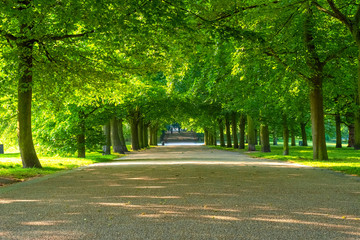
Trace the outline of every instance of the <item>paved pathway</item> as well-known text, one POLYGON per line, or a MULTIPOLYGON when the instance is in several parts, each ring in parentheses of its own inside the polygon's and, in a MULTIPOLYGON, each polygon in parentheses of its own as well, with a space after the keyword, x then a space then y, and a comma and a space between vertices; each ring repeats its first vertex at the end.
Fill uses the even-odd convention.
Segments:
POLYGON ((206 149, 202 146, 166 146, 131 154, 113 163, 96 164, 89 167, 0 188, 0 239, 167 239, 341 239, 360 239, 360 178, 347 176, 333 172, 279 162, 252 159, 238 153, 206 149))

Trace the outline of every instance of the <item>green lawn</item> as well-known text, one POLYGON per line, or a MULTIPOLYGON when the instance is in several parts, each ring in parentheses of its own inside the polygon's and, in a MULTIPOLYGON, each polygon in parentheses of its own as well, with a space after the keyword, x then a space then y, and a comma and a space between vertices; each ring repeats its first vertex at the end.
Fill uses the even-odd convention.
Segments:
POLYGON ((283 152, 282 145, 273 146, 272 144, 270 153, 264 153, 260 152, 260 146, 256 146, 257 151, 253 152, 248 152, 245 150, 237 150, 225 148, 222 148, 218 146, 215 148, 236 151, 240 151, 245 153, 252 157, 259 158, 264 158, 285 161, 292 162, 315 167, 331 169, 331 170, 343 172, 347 174, 355 175, 360 176, 360 151, 357 151, 352 148, 348 148, 344 147, 340 149, 336 149, 336 148, 328 145, 328 151, 329 161, 316 161, 312 160, 312 147, 308 147, 298 146, 290 147, 290 155, 286 156, 282 155, 283 152))
POLYGON ((19 153, 7 153, 0 155, 0 177, 7 178, 12 178, 18 180, 23 180, 34 177, 51 174, 60 171, 64 170, 68 170, 82 166, 88 165, 94 163, 111 161, 115 158, 122 156, 120 155, 103 155, 100 153, 87 153, 85 159, 78 158, 72 157, 39 157, 41 163, 43 167, 42 169, 31 168, 26 169, 22 168, 22 165, 19 153))

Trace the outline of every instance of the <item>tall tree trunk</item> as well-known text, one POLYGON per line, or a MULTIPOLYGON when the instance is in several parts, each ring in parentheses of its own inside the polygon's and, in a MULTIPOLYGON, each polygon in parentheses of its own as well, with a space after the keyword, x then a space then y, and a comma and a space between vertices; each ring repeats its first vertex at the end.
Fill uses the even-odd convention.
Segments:
POLYGON ((273 145, 278 145, 277 140, 277 132, 275 128, 273 131, 273 145))
POLYGON ((283 116, 283 155, 289 155, 289 131, 287 123, 287 119, 286 116, 283 116))
POLYGON ((144 146, 145 148, 149 147, 149 134, 148 136, 149 128, 149 123, 147 122, 148 123, 144 124, 143 138, 144 146))
POLYGON ((308 146, 307 140, 306 129, 306 123, 300 123, 301 130, 302 142, 302 146, 308 146))
POLYGON ((139 142, 138 125, 138 121, 139 117, 137 112, 134 112, 130 118, 130 122, 131 134, 131 140, 132 150, 134 150, 135 151, 140 149, 139 142))
POLYGON ((120 141, 121 147, 124 153, 129 151, 126 146, 126 142, 124 137, 123 128, 123 119, 119 119, 121 120, 118 120, 118 130, 120 141))
POLYGON ((231 134, 230 129, 230 122, 228 114, 226 114, 225 119, 225 123, 226 135, 227 141, 226 146, 227 148, 231 148, 232 146, 231 134))
POLYGON ((255 132, 255 124, 251 116, 249 115, 247 115, 248 133, 248 151, 254 151, 256 150, 255 145, 255 137, 256 139, 255 132))
POLYGON ((296 142, 294 130, 292 128, 291 130, 291 146, 296 146, 296 142))
POLYGON ((111 149, 110 151, 111 145, 111 133, 110 120, 108 120, 106 124, 103 126, 103 130, 105 138, 105 145, 103 151, 104 151, 104 155, 110 155, 111 153, 111 149))
POLYGON ((348 125, 349 138, 348 139, 348 146, 346 147, 354 147, 355 137, 355 129, 354 124, 349 124, 351 125, 348 125))
POLYGON ((336 148, 342 148, 342 144, 341 129, 341 118, 339 113, 338 112, 335 116, 336 130, 336 148))
POLYGON ((236 149, 240 146, 238 145, 237 128, 237 116, 236 112, 232 112, 231 118, 232 116, 231 123, 233 141, 233 145, 234 149, 236 149))
POLYGON ((84 111, 80 110, 78 115, 79 119, 78 132, 76 136, 77 142, 77 153, 78 153, 77 157, 80 158, 85 158, 85 133, 86 129, 85 124, 85 115, 84 111))
MULTIPOLYGON (((22 162, 24 168, 40 168, 42 167, 38 158, 34 147, 32 135, 31 120, 32 92, 32 87, 33 75, 32 71, 33 61, 32 63, 33 58, 32 54, 33 48, 33 41, 29 42, 22 42, 17 45, 19 54, 19 73, 20 75, 18 83, 18 136, 19 146, 22 162)), ((26 26, 22 26, 21 33, 26 26)))
POLYGON ((138 125, 138 132, 139 146, 140 148, 144 148, 143 135, 144 135, 143 130, 143 119, 144 118, 140 117, 138 125))
POLYGON ((311 118, 312 126, 313 151, 313 160, 328 160, 328 156, 327 151, 325 135, 324 115, 323 108, 323 102, 322 85, 320 81, 318 81, 318 84, 313 87, 310 91, 311 118))
MULTIPOLYGON (((354 149, 356 150, 360 150, 360 52, 358 52, 358 69, 357 86, 357 90, 356 103, 358 108, 355 110, 354 129, 354 149)), ((360 51, 360 38, 359 21, 352 27, 354 27, 353 36, 355 39, 358 47, 358 51, 360 51)))
POLYGON ((254 125, 255 142, 255 145, 258 145, 258 133, 256 128, 254 125))
POLYGON ((118 153, 124 154, 123 147, 122 149, 121 141, 119 136, 119 132, 118 119, 117 121, 116 117, 113 117, 110 122, 111 128, 110 126, 111 132, 111 139, 113 150, 113 152, 118 153))
POLYGON ((209 145, 209 136, 208 131, 205 127, 204 132, 204 143, 205 145, 209 145))
POLYGON ((240 115, 239 124, 239 149, 245 149, 245 130, 246 120, 244 115, 242 114, 240 115))
POLYGON ((323 103, 323 91, 322 87, 323 77, 323 71, 324 63, 320 61, 320 58, 316 50, 315 42, 313 35, 315 31, 314 24, 313 14, 311 5, 310 1, 307 1, 305 7, 306 7, 304 25, 304 42, 307 52, 305 56, 306 62, 312 73, 311 77, 307 79, 310 84, 310 96, 311 116, 312 128, 313 150, 313 160, 328 160, 327 149, 326 145, 325 132, 324 118, 323 103))
POLYGON ((261 124, 260 126, 260 130, 261 148, 261 152, 271 152, 270 146, 270 142, 269 133, 268 125, 264 124, 261 124))
POLYGON ((221 147, 225 147, 224 132, 223 126, 223 122, 222 118, 219 118, 218 121, 219 129, 220 145, 221 147))

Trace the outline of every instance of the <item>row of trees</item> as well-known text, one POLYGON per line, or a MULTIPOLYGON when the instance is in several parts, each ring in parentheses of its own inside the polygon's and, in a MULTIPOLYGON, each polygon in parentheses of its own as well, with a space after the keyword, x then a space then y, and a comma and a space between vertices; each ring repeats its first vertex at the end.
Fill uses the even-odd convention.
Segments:
MULTIPOLYGON (((18 141, 24 167, 41 167, 35 149, 39 145, 55 149, 61 145, 65 152, 78 151, 78 156, 83 156, 84 150, 83 145, 105 141, 100 129, 112 119, 123 120, 132 127, 132 144, 134 149, 145 146, 146 129, 150 128, 152 138, 164 122, 190 122, 190 125, 204 128, 208 135, 225 124, 227 130, 231 121, 235 130, 235 117, 240 117, 240 130, 244 131, 244 119, 247 118, 247 129, 252 133, 253 125, 258 124, 263 133, 273 131, 286 133, 294 125, 301 125, 303 130, 311 119, 314 159, 327 160, 324 114, 330 114, 354 127, 354 149, 360 149, 360 115, 359 38, 360 6, 357 2, 325 0, 314 1, 300 0, 264 2, 242 1, 189 1, 185 0, 167 1, 109 1, 5 0, 0 5, 1 21, 0 25, 1 111, 1 127, 3 135, 14 130, 18 121, 18 141), (85 136, 94 136, 94 142, 85 136)), ((250 148, 252 134, 248 134, 250 148)), ((263 142, 267 142, 265 133, 263 142)))

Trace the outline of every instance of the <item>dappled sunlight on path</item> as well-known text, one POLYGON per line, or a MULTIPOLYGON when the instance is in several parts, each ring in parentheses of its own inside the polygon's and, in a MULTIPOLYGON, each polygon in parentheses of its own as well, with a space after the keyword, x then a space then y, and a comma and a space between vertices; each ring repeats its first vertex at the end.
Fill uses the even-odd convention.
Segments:
POLYGON ((18 184, 0 190, 0 239, 7 239, 360 239, 360 186, 359 178, 350 177, 316 169, 258 159, 251 159, 238 153, 207 149, 201 146, 186 147, 172 146, 157 148, 131 154, 117 161, 107 164, 97 164, 64 174, 31 182, 18 184))

